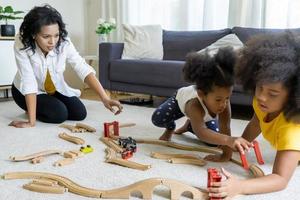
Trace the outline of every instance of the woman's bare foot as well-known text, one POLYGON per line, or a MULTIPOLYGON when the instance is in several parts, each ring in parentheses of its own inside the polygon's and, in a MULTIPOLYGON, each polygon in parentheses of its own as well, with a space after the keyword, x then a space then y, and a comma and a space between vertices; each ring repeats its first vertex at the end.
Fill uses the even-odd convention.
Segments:
POLYGON ((188 126, 190 122, 190 121, 191 120, 187 119, 182 127, 181 127, 174 131, 174 134, 180 135, 188 131, 188 126))
POLYGON ((175 132, 172 130, 167 130, 167 128, 161 136, 160 136, 159 140, 170 141, 173 133, 175 132))

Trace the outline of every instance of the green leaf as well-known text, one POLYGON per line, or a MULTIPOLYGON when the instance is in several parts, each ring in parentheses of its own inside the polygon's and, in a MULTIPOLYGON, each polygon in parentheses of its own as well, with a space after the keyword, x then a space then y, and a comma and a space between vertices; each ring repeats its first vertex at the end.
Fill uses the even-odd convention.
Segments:
POLYGON ((25 13, 22 11, 15 11, 12 13, 16 15, 17 14, 25 13))
POLYGON ((0 21, 3 20, 7 25, 7 21, 10 20, 22 19, 24 17, 17 17, 16 15, 23 13, 25 12, 21 11, 14 11, 12 7, 13 6, 8 6, 4 7, 0 6, 0 21))
POLYGON ((4 8, 4 12, 9 13, 13 13, 14 12, 12 7, 11 6, 7 6, 4 8))

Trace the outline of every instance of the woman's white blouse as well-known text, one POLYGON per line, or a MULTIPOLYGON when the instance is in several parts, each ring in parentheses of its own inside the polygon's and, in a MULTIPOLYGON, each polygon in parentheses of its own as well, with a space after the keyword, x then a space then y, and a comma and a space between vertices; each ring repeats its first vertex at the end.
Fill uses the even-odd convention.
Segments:
POLYGON ((19 50, 24 47, 17 35, 15 42, 14 49, 16 62, 18 70, 13 81, 16 88, 24 95, 33 93, 40 94, 46 93, 45 91, 44 84, 46 77, 48 68, 53 84, 55 85, 56 91, 68 97, 75 96, 79 97, 81 93, 80 90, 69 87, 65 81, 63 73, 64 73, 66 67, 66 63, 70 64, 72 68, 80 78, 84 82, 85 77, 91 73, 95 74, 95 70, 85 62, 85 60, 81 57, 77 51, 69 38, 61 43, 58 53, 56 49, 54 49, 47 54, 46 58, 37 44, 34 54, 30 47, 25 50, 19 50))

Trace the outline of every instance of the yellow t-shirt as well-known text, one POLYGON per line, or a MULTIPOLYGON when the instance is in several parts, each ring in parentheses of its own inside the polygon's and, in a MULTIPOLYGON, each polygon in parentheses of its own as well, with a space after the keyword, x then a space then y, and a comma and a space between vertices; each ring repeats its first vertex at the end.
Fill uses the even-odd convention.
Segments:
POLYGON ((47 94, 53 95, 56 91, 56 89, 51 78, 50 74, 48 69, 47 68, 47 73, 46 78, 44 84, 45 92, 46 90, 47 94))
POLYGON ((300 152, 300 124, 296 124, 291 122, 288 122, 284 116, 283 112, 280 113, 276 118, 269 122, 264 122, 264 118, 266 117, 266 113, 260 110, 259 106, 258 108, 256 97, 253 100, 253 107, 256 114, 259 120, 261 130, 264 137, 276 150, 299 150, 300 152))

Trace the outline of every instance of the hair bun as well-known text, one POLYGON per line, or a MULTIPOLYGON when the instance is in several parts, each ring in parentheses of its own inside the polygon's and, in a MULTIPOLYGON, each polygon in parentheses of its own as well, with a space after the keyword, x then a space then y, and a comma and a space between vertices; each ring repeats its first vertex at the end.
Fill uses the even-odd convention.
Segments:
POLYGON ((219 49, 215 57, 216 62, 220 65, 221 69, 229 73, 233 74, 234 72, 234 68, 236 60, 236 54, 233 49, 233 47, 229 46, 228 47, 224 47, 219 49))

